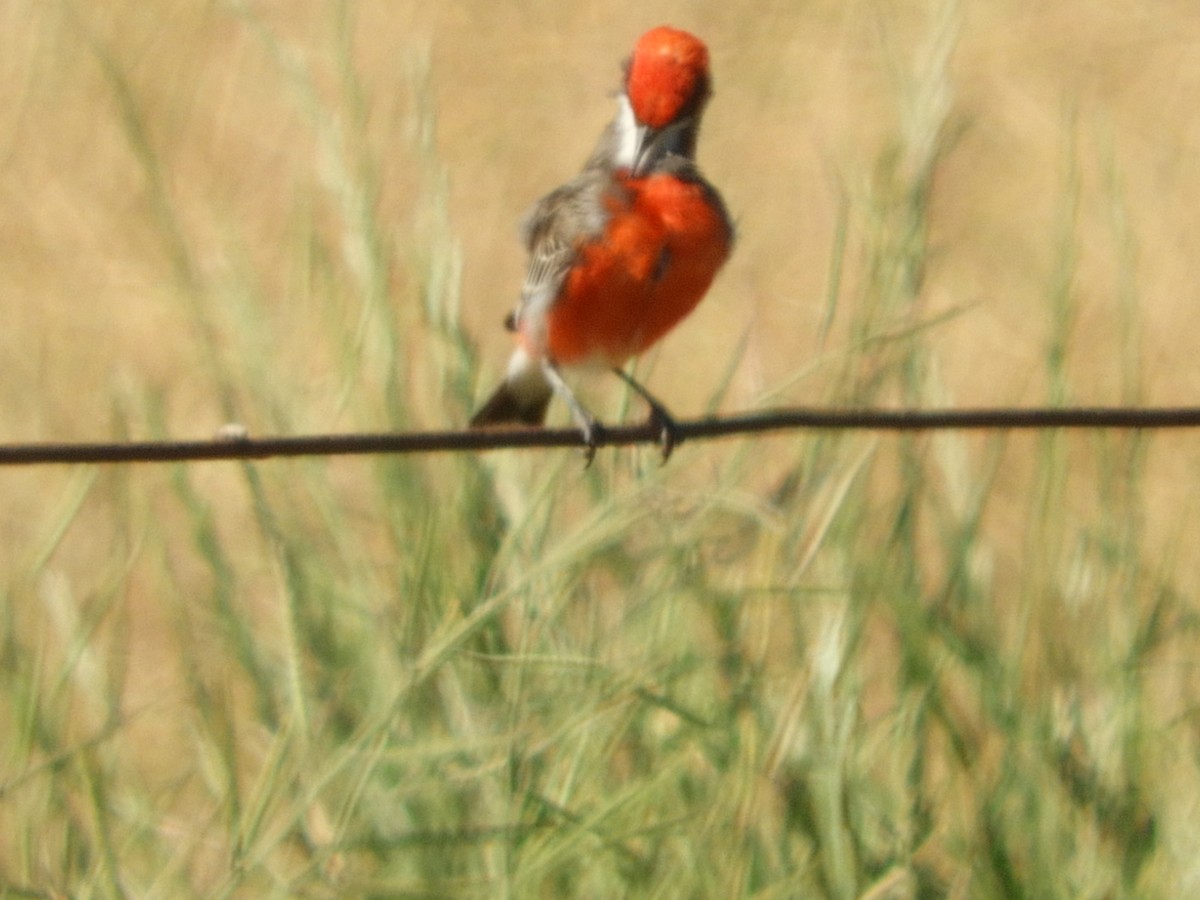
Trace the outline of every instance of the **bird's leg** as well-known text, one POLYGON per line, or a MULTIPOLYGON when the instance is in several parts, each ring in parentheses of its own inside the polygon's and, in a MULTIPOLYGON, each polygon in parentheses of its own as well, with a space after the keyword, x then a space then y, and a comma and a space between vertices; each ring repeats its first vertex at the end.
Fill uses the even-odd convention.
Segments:
POLYGON ((635 379, 621 368, 614 368, 613 371, 633 389, 650 407, 649 424, 659 429, 659 442, 662 453, 662 462, 666 463, 678 442, 678 426, 674 418, 654 396, 635 379))
POLYGON ((596 452, 598 436, 604 428, 587 409, 581 404, 563 378, 556 364, 548 358, 542 362, 543 373, 553 389, 567 404, 576 427, 580 430, 585 446, 585 468, 591 465, 596 452))

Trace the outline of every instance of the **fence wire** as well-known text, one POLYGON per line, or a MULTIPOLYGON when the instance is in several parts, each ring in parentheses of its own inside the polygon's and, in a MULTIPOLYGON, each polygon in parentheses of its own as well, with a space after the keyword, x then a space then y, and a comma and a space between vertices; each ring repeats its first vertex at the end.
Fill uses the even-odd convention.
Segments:
MULTIPOLYGON (((546 429, 534 428, 432 431, 405 433, 360 433, 254 437, 237 426, 224 426, 216 437, 207 440, 108 442, 56 442, 0 444, 0 467, 54 464, 118 464, 232 460, 258 460, 290 457, 485 451, 483 450, 584 446, 579 430, 571 428, 546 429)), ((1172 429, 1200 427, 1200 407, 1127 408, 1123 407, 1087 407, 1079 408, 993 408, 918 410, 786 408, 677 422, 676 444, 713 438, 804 430, 865 430, 907 432, 946 430, 1120 429, 1172 429)), ((597 447, 658 442, 659 428, 648 423, 602 427, 597 437, 597 447)))

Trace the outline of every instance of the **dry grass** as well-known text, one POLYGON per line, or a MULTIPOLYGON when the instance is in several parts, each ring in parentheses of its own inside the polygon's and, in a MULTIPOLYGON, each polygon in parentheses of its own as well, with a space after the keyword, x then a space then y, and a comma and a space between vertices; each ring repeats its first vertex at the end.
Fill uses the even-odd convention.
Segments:
MULTIPOLYGON (((0 734, 0 889, 15 895, 350 895, 1183 896, 1196 888, 1197 739, 1195 435, 910 439, 804 436, 687 449, 663 472, 638 453, 607 454, 585 475, 571 454, 0 473, 0 734)), ((509 348, 498 324, 521 277, 515 223, 526 205, 580 163, 607 115, 619 57, 642 28, 670 20, 708 39, 718 84, 700 156, 740 221, 740 245, 710 298, 650 359, 650 384, 682 414, 709 403, 745 333, 726 408, 773 401, 944 404, 1196 402, 1200 370, 1192 366, 1200 183, 1200 13, 1193 4, 848 3, 666 3, 651 12, 560 4, 18 2, 0 6, 0 426, 7 440, 206 435, 233 418, 262 433, 460 423, 509 348)))

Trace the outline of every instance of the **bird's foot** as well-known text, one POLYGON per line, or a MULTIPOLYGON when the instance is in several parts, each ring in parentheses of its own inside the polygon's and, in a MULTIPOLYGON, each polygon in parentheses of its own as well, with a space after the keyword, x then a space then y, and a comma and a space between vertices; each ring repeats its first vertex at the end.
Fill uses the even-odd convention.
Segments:
POLYGON ((585 470, 591 466, 604 431, 604 426, 593 417, 589 415, 585 418, 576 416, 576 424, 580 431, 584 448, 584 466, 585 470))
POLYGON ((614 368, 614 372, 623 380, 646 402, 650 409, 649 417, 647 422, 648 426, 658 431, 658 440, 662 455, 662 463, 665 464, 680 441, 678 424, 662 403, 658 400, 634 378, 620 368, 614 368))
POLYGON ((650 404, 650 411, 647 422, 650 427, 658 431, 658 441, 662 455, 661 462, 665 465, 679 442, 679 427, 673 416, 659 402, 653 401, 650 404))

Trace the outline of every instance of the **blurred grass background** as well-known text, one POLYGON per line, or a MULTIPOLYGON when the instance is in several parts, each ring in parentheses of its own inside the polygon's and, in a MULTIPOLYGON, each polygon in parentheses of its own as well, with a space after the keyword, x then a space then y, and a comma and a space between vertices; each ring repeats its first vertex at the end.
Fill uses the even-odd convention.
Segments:
MULTIPOLYGON (((1191 434, 947 435, 796 435, 688 446, 660 469, 652 449, 603 452, 586 473, 574 453, 0 471, 0 891, 5 896, 343 896, 1180 897, 1200 886, 1196 440, 1191 434)), ((666 21, 696 31, 710 43, 717 86, 699 156, 740 222, 740 246, 706 302, 641 368, 678 414, 772 404, 1195 403, 1200 166, 1200 11, 1192 4, 949 2, 566 4, 558 3, 14 1, 0 6, 0 427, 5 441, 208 435, 229 420, 261 433, 455 426, 497 376, 510 346, 499 326, 522 276, 515 224, 528 204, 577 169, 609 114, 620 60, 643 29, 666 21)), ((597 408, 620 416, 628 403, 616 384, 592 387, 597 408)))

